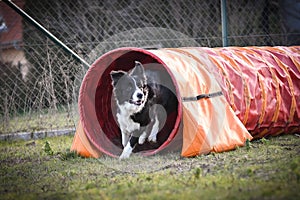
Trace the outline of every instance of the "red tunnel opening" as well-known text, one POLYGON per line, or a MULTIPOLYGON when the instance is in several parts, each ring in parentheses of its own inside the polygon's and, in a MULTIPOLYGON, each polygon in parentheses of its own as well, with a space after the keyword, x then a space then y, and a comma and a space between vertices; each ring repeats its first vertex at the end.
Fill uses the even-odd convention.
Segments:
POLYGON ((121 137, 120 130, 115 117, 116 111, 116 106, 112 92, 113 88, 111 83, 110 72, 114 70, 119 70, 128 71, 134 67, 135 60, 142 63, 146 69, 149 68, 156 70, 163 74, 171 84, 167 86, 177 95, 178 105, 168 116, 165 124, 158 134, 156 143, 150 143, 147 141, 142 145, 137 145, 134 150, 134 152, 138 152, 144 155, 151 155, 156 153, 165 148, 172 140, 176 136, 181 120, 181 104, 180 97, 176 83, 174 78, 170 71, 160 59, 150 52, 146 50, 137 48, 121 48, 103 55, 97 60, 93 64, 86 74, 81 86, 79 98, 79 106, 80 118, 87 136, 96 148, 106 154, 115 157, 119 156, 122 150, 121 137))

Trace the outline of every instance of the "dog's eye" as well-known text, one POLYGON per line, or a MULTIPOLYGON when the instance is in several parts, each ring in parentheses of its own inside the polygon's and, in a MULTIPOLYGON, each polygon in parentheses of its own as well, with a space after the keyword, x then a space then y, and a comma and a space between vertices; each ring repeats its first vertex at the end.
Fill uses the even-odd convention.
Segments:
POLYGON ((126 88, 127 91, 131 91, 133 89, 133 85, 132 84, 128 84, 126 88))
POLYGON ((132 86, 128 86, 126 89, 127 91, 131 91, 132 90, 132 86))
POLYGON ((143 89, 144 88, 144 84, 140 83, 136 85, 139 87, 137 88, 143 89))

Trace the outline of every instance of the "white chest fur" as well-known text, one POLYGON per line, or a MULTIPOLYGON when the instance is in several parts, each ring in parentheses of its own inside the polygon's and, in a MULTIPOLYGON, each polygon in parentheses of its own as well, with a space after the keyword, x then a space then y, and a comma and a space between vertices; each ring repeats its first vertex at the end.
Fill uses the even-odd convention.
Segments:
POLYGON ((140 128, 140 124, 133 121, 130 116, 136 112, 138 106, 127 103, 123 104, 125 105, 120 105, 119 108, 120 109, 116 116, 122 133, 129 134, 136 130, 137 130, 140 128))
POLYGON ((140 124, 133 121, 130 117, 126 115, 121 115, 123 114, 119 113, 118 112, 117 117, 120 128, 123 134, 124 133, 129 134, 134 131, 140 128, 140 124))

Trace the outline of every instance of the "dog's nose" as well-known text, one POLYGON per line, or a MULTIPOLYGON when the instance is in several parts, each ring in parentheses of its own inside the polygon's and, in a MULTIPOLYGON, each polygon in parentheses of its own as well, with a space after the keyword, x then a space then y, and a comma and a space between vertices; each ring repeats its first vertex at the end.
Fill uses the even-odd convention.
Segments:
POLYGON ((143 98, 143 94, 142 93, 138 93, 137 96, 138 99, 142 99, 143 98))

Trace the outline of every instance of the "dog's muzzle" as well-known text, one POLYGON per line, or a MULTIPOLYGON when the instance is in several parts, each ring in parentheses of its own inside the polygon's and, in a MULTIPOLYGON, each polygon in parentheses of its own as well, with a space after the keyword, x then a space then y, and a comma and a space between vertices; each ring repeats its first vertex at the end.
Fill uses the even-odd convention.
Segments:
POLYGON ((131 99, 130 101, 129 99, 129 103, 132 104, 139 106, 142 105, 143 101, 141 100, 139 100, 135 101, 131 99))

